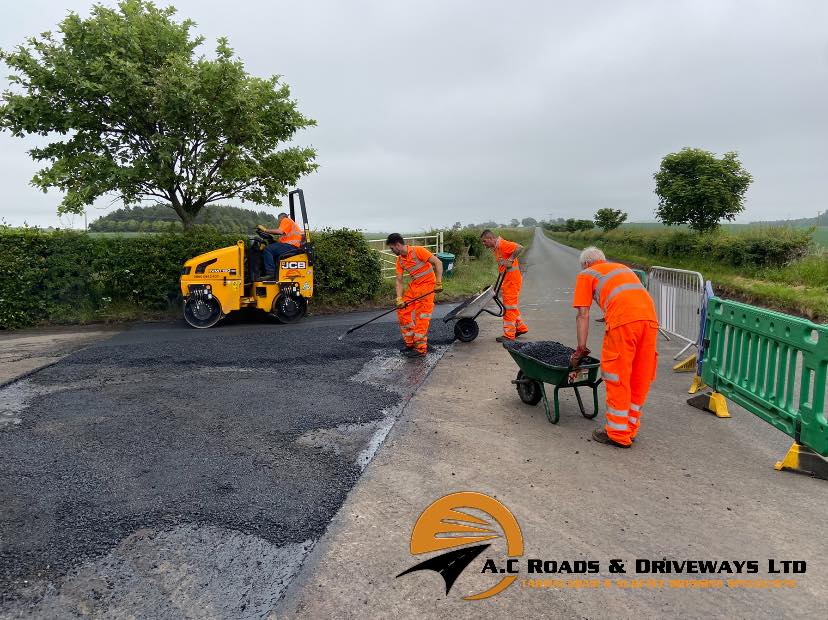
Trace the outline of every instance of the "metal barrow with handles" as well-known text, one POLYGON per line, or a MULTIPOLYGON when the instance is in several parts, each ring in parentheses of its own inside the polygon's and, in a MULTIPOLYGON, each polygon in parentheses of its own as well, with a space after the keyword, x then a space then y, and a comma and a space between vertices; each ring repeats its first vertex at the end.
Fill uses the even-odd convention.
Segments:
POLYGON ((602 380, 599 376, 600 368, 600 361, 594 358, 585 358, 579 367, 573 371, 569 366, 556 366, 545 363, 521 352, 520 347, 528 343, 504 343, 504 348, 508 351, 520 369, 515 380, 511 382, 516 385, 519 398, 528 405, 536 405, 543 399, 546 417, 550 423, 557 424, 559 417, 559 390, 565 388, 573 388, 580 410, 585 418, 592 419, 597 416, 599 409, 597 389, 602 380), (590 414, 586 412, 578 387, 586 387, 592 389, 593 401, 593 410, 590 414), (554 385, 553 399, 554 415, 551 411, 544 384, 554 385))
POLYGON ((479 335, 479 326, 476 321, 477 317, 484 312, 496 317, 502 317, 505 311, 504 305, 499 297, 500 290, 506 272, 499 274, 494 285, 488 287, 476 295, 465 300, 442 318, 445 323, 455 320, 454 331, 455 337, 462 342, 471 342, 479 335), (494 310, 488 307, 492 301, 498 309, 494 310))

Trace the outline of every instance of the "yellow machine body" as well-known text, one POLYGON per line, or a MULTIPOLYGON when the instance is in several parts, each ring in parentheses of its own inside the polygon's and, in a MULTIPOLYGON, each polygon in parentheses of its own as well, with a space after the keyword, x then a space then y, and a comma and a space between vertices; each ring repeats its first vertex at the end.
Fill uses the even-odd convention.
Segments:
POLYGON ((268 282, 251 282, 244 277, 250 270, 245 268, 245 242, 239 241, 237 245, 218 249, 195 257, 185 262, 180 281, 181 293, 186 299, 194 289, 206 287, 220 304, 222 313, 226 315, 235 310, 253 307, 269 312, 273 310, 273 302, 285 287, 294 289, 297 295, 307 299, 312 298, 314 289, 313 268, 310 264, 306 253, 294 255, 279 261, 278 281, 268 282), (246 291, 247 284, 251 290, 246 291))
POLYGON ((276 279, 263 281, 257 276, 263 271, 262 256, 268 240, 259 236, 251 236, 248 242, 239 240, 236 245, 217 249, 194 257, 184 263, 180 279, 180 289, 185 301, 184 318, 192 327, 209 328, 231 312, 246 308, 256 308, 272 314, 282 322, 292 322, 303 317, 307 308, 307 301, 314 295, 314 275, 312 251, 302 190, 294 190, 290 195, 291 217, 295 213, 293 198, 298 196, 304 223, 303 244, 294 253, 279 259, 276 279))

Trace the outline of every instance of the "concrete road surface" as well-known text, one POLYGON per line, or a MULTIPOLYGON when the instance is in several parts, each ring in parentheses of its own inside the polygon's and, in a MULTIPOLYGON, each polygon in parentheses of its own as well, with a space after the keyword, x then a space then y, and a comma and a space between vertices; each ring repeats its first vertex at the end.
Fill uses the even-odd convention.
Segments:
MULTIPOLYGON (((772 469, 791 443, 787 437, 752 415, 731 404, 732 419, 720 419, 685 405, 690 375, 670 372, 679 345, 661 340, 659 374, 646 406, 639 436, 632 449, 624 450, 591 442, 589 433, 602 421, 582 418, 571 395, 564 396, 560 424, 549 425, 541 408, 521 404, 511 382, 518 368, 494 338, 501 329, 493 318, 470 345, 456 343, 412 400, 304 566, 287 599, 274 614, 280 617, 329 618, 640 618, 644 617, 725 618, 823 617, 828 596, 828 544, 825 539, 828 491, 826 482, 772 469), (462 491, 484 492, 500 500, 517 518, 526 544, 523 559, 553 560, 574 569, 576 560, 598 561, 599 573, 527 575, 525 563, 516 583, 494 598, 468 602, 461 598, 495 584, 503 575, 482 574, 486 552, 469 565, 446 596, 444 581, 436 571, 420 571, 394 577, 426 557, 408 553, 412 527, 425 506, 445 494, 462 491), (682 561, 757 561, 757 574, 679 574, 682 561), (768 574, 768 560, 806 561, 805 574, 768 574), (636 560, 671 561, 672 574, 636 574, 636 560), (528 577, 567 580, 537 588, 524 587, 528 577), (609 573, 609 559, 623 560, 626 574, 609 573), (728 579, 742 577, 744 587, 729 587, 728 579)), ((574 313, 570 306, 578 254, 537 234, 530 254, 522 301, 530 338, 574 343, 574 313)), ((496 539, 487 553, 500 563, 506 556, 502 539, 496 539)), ((591 349, 599 352, 603 324, 591 324, 591 349)))
POLYGON ((142 325, 92 345, 0 389, 0 618, 262 618, 274 609, 308 551, 327 526, 397 416, 452 340, 448 329, 437 323, 431 333, 435 350, 424 360, 405 360, 395 349, 401 342, 393 315, 338 342, 337 335, 374 314, 356 314, 314 319, 294 325, 230 322, 209 330, 193 330, 182 323, 142 325))
POLYGON ((70 353, 98 341, 108 338, 121 331, 120 327, 105 325, 35 328, 6 332, 0 331, 0 387, 35 371, 55 363, 70 353))

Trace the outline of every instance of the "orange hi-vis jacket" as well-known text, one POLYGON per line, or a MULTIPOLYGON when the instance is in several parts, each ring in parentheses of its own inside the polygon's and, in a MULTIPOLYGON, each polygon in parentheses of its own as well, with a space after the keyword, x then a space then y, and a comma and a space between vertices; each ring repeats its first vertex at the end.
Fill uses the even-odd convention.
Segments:
POLYGON ((518 245, 517 243, 498 237, 494 247, 494 251, 497 262, 499 274, 505 271, 514 271, 519 270, 518 261, 512 257, 518 245))
POLYGON ((656 311, 652 300, 646 289, 632 270, 623 264, 602 261, 593 264, 580 272, 577 278, 573 301, 573 307, 589 307, 594 300, 605 314, 606 328, 610 330, 618 326, 635 321, 657 321, 656 311))
POLYGON ((396 274, 401 275, 405 272, 412 278, 411 286, 420 286, 426 283, 432 284, 436 282, 436 278, 433 267, 428 261, 433 254, 425 248, 421 246, 406 246, 405 256, 401 255, 397 257, 396 268, 396 274))
POLYGON ((299 247, 301 244, 303 232, 301 228, 289 217, 284 217, 279 224, 279 228, 284 234, 280 236, 279 242, 285 243, 299 247))

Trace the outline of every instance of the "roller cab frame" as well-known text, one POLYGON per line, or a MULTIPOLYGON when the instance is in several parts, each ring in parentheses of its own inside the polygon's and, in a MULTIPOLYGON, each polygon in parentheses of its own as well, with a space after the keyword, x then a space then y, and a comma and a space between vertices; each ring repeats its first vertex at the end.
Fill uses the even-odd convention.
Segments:
POLYGON ((190 259, 183 264, 180 280, 180 288, 184 301, 184 319, 191 327, 209 329, 230 313, 244 309, 256 309, 269 313, 282 323, 296 322, 305 316, 309 299, 314 295, 314 254, 303 191, 297 188, 288 194, 290 218, 296 221, 297 205, 301 213, 303 236, 300 246, 293 252, 279 258, 276 279, 264 281, 259 278, 264 273, 263 254, 264 248, 276 239, 270 234, 257 232, 231 246, 217 249, 190 259))

